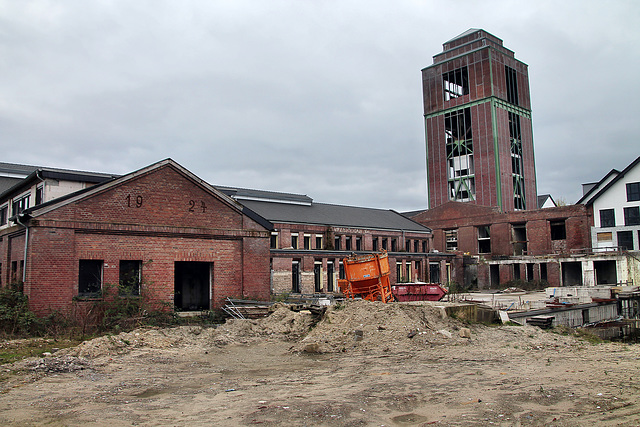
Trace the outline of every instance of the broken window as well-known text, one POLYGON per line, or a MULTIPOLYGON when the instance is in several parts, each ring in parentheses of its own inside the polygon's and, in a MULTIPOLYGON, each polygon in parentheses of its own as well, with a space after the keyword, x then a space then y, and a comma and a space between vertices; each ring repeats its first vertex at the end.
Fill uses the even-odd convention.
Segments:
POLYGON ((103 268, 103 260, 79 260, 78 294, 81 296, 99 296, 101 291, 103 268))
POLYGON ((624 212, 625 226, 631 226, 640 225, 640 207, 625 207, 624 212))
POLYGON ((490 227, 491 226, 485 225, 487 226, 481 226, 477 227, 478 237, 478 253, 491 253, 490 227))
POLYGON ((445 230, 445 250, 448 251, 456 251, 458 248, 458 231, 457 229, 454 229, 450 230, 445 230))
POLYGON ((565 220, 563 219, 559 220, 550 221, 550 228, 551 240, 566 240, 566 227, 565 220))
POLYGON ((633 250, 633 235, 631 231, 619 231, 617 233, 618 245, 617 245, 620 249, 625 250, 633 250))
POLYGON ((456 201, 471 201, 475 199, 475 186, 472 132, 471 116, 470 107, 445 114, 445 130, 446 150, 448 166, 448 179, 449 199, 456 201))
POLYGON ((640 182, 637 182, 633 183, 626 183, 627 200, 628 202, 633 201, 640 201, 640 182))
POLYGON ((119 265, 119 294, 126 296, 140 296, 141 268, 142 262, 137 260, 120 260, 119 265))
POLYGON ((527 243, 526 224, 512 224, 512 240, 514 255, 526 255, 527 251, 527 243))
POLYGON ((469 90, 468 71, 466 66, 443 74, 444 96, 445 101, 447 101, 465 95, 469 94, 469 90))
POLYGON ((508 114, 511 152, 512 168, 514 207, 517 210, 522 210, 526 209, 525 193, 524 188, 524 177, 523 158, 521 134, 520 119, 518 115, 509 111, 508 114))
POLYGON ((13 215, 17 215, 21 213, 25 210, 29 208, 30 197, 30 193, 21 197, 14 199, 12 206, 12 213, 13 215))
POLYGON ((600 227, 614 227, 615 225, 615 218, 614 209, 603 209, 599 211, 600 213, 600 227))
POLYGON ((512 104, 519 105, 518 102, 517 74, 516 70, 512 68, 505 65, 506 82, 507 96, 507 101, 512 104))

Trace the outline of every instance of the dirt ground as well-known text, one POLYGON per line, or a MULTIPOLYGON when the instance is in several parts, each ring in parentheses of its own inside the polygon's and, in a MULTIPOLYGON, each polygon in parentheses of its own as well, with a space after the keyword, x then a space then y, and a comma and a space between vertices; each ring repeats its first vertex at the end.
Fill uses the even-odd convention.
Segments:
POLYGON ((270 317, 258 320, 232 320, 217 328, 183 327, 164 329, 143 329, 95 339, 44 358, 33 358, 0 367, 0 425, 22 425, 253 425, 347 426, 478 425, 529 426, 640 425, 640 346, 615 343, 596 344, 532 327, 468 325, 451 318, 442 318, 441 311, 427 304, 387 304, 358 301, 330 309, 316 325, 313 314, 278 307, 270 317))

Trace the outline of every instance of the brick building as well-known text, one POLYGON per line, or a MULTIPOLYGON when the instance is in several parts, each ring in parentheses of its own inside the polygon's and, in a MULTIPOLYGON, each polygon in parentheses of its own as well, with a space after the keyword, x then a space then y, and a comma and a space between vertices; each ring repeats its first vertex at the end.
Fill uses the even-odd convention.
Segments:
POLYGON ((100 297, 106 285, 127 286, 127 293, 135 295, 144 294, 152 303, 173 305, 179 310, 201 310, 219 307, 226 296, 262 299, 269 297, 269 241, 271 224, 206 183, 173 161, 168 159, 126 175, 112 178, 86 188, 29 207, 16 205, 15 211, 0 230, 0 277, 3 285, 13 280, 24 278, 24 293, 29 296, 31 308, 40 315, 56 310, 68 313, 73 307, 100 297))
POLYGON ((496 207, 487 207, 457 202, 450 202, 416 214, 410 217, 418 222, 430 225, 434 234, 433 246, 435 250, 459 254, 453 273, 453 281, 480 288, 494 288, 511 281, 543 281, 555 286, 582 284, 581 272, 576 274, 576 263, 582 263, 577 258, 590 244, 589 226, 590 216, 585 206, 578 205, 522 211, 502 212, 496 207))
POLYGON ((514 52, 504 47, 502 40, 481 29, 471 29, 443 44, 443 51, 433 57, 433 65, 422 69, 424 110, 426 139, 428 208, 434 208, 450 201, 468 202, 480 205, 497 207, 504 211, 537 209, 537 197, 528 75, 528 66, 515 58, 514 52))
POLYGON ((287 293, 329 293, 338 291, 337 280, 345 277, 341 260, 353 253, 363 254, 369 252, 384 250, 388 251, 391 270, 390 282, 417 281, 442 283, 448 280, 453 255, 433 252, 431 229, 415 222, 391 210, 376 209, 319 203, 304 195, 222 187, 216 187, 272 223, 270 260, 272 272, 272 292, 276 294, 287 293))

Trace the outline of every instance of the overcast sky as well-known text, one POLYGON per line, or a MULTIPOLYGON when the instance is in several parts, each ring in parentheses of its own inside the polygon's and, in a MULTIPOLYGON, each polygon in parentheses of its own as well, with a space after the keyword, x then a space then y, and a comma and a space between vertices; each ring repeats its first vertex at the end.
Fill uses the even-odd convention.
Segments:
POLYGON ((500 38, 518 59, 529 65, 538 191, 573 204, 581 196, 581 183, 600 180, 611 168, 621 170, 640 154, 640 59, 640 2, 634 1, 296 1, 172 1, 0 0, 0 161, 123 174, 169 157, 212 184, 307 194, 319 202, 407 210, 426 208, 426 181, 421 69, 430 65, 444 42, 471 28, 482 28, 500 38))

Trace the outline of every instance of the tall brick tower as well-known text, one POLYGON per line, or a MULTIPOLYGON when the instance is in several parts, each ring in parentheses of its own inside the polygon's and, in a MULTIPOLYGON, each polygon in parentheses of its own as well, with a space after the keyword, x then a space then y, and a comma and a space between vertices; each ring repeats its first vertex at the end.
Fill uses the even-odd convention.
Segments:
POLYGON ((429 209, 450 201, 471 202, 479 205, 499 207, 503 211, 537 209, 537 196, 528 73, 528 65, 514 58, 514 52, 504 47, 502 40, 481 29, 471 29, 443 44, 443 51, 433 57, 433 65, 422 69, 427 158, 427 182, 429 209))

